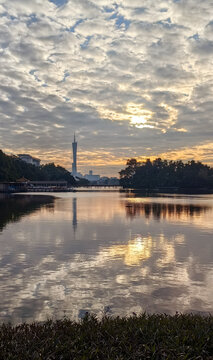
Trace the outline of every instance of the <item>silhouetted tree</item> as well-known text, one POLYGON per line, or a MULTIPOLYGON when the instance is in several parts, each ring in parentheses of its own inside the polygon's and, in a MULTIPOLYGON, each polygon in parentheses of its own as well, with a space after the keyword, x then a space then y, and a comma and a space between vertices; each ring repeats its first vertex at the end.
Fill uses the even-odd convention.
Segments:
POLYGON ((142 163, 138 163, 136 159, 131 159, 127 161, 127 167, 120 171, 120 184, 124 187, 143 188, 150 189, 162 187, 194 188, 213 188, 213 168, 203 164, 200 162, 190 161, 184 164, 182 161, 171 161, 163 160, 158 158, 153 161, 149 159, 142 163))
POLYGON ((20 178, 24 177, 29 180, 39 181, 40 180, 51 180, 56 181, 63 180, 67 181, 71 186, 77 184, 75 180, 68 170, 60 166, 57 166, 53 163, 42 165, 38 167, 34 165, 28 164, 15 156, 9 156, 5 154, 0 150, 0 182, 7 181, 15 181, 20 178))

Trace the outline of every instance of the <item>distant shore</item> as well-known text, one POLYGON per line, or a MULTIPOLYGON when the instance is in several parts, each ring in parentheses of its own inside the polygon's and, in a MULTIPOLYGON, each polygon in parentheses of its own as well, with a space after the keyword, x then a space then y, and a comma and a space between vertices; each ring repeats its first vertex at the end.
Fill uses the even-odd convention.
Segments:
POLYGON ((186 194, 190 195, 190 194, 194 195, 198 194, 213 194, 213 188, 184 188, 172 187, 168 187, 148 188, 137 188, 127 187, 123 187, 122 190, 124 191, 128 191, 128 190, 135 193, 146 193, 151 194, 162 193, 167 194, 165 193, 172 194, 186 194))
POLYGON ((130 317, 116 318, 105 317, 101 320, 97 320, 94 316, 87 315, 84 319, 79 322, 74 322, 66 318, 56 321, 49 320, 42 323, 22 324, 14 327, 10 324, 2 324, 0 327, 0 356, 2 360, 11 360, 20 359, 24 360, 35 359, 101 359, 105 360, 110 359, 190 359, 212 359, 213 353, 213 315, 203 316, 195 314, 187 314, 183 315, 179 314, 172 316, 156 314, 152 315, 143 314, 139 316, 134 315, 130 317))

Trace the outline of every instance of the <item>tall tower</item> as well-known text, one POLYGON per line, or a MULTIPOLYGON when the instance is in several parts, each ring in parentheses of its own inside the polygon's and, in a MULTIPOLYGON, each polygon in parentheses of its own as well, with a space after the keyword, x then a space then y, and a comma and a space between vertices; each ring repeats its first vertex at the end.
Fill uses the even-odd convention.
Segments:
POLYGON ((77 143, 75 137, 75 133, 74 136, 74 140, 72 144, 73 152, 73 156, 72 171, 72 175, 74 175, 74 177, 77 173, 77 143))

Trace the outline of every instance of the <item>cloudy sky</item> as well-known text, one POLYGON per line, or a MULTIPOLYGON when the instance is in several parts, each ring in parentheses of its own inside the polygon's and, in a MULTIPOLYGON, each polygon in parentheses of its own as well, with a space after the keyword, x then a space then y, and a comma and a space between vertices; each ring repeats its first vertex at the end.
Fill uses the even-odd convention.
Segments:
POLYGON ((38 0, 0 0, 0 148, 8 153, 19 153, 26 152, 38 157, 44 162, 52 161, 71 169, 72 157, 72 139, 75 131, 78 139, 78 170, 84 173, 91 169, 103 175, 115 175, 125 165, 126 159, 133 157, 151 157, 159 156, 170 159, 199 159, 213 166, 213 70, 213 0, 38 0))

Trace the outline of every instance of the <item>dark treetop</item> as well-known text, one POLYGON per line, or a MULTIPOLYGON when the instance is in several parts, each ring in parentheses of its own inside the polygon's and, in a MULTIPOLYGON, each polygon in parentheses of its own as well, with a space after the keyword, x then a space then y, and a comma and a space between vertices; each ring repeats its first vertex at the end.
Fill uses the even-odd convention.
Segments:
POLYGON ((153 161, 147 158, 146 162, 139 162, 135 159, 131 159, 127 161, 127 167, 120 171, 120 184, 124 187, 147 189, 175 187, 178 188, 204 188, 213 189, 213 168, 210 167, 199 162, 191 161, 184 163, 181 161, 169 161, 158 158, 153 161))
POLYGON ((53 180, 54 181, 58 181, 62 180, 66 181, 71 185, 75 185, 75 180, 68 170, 60 166, 57 166, 53 163, 42 165, 38 167, 34 165, 28 164, 15 156, 8 156, 0 150, 0 182, 9 181, 15 181, 23 177, 29 180, 34 181, 49 181, 53 180))

